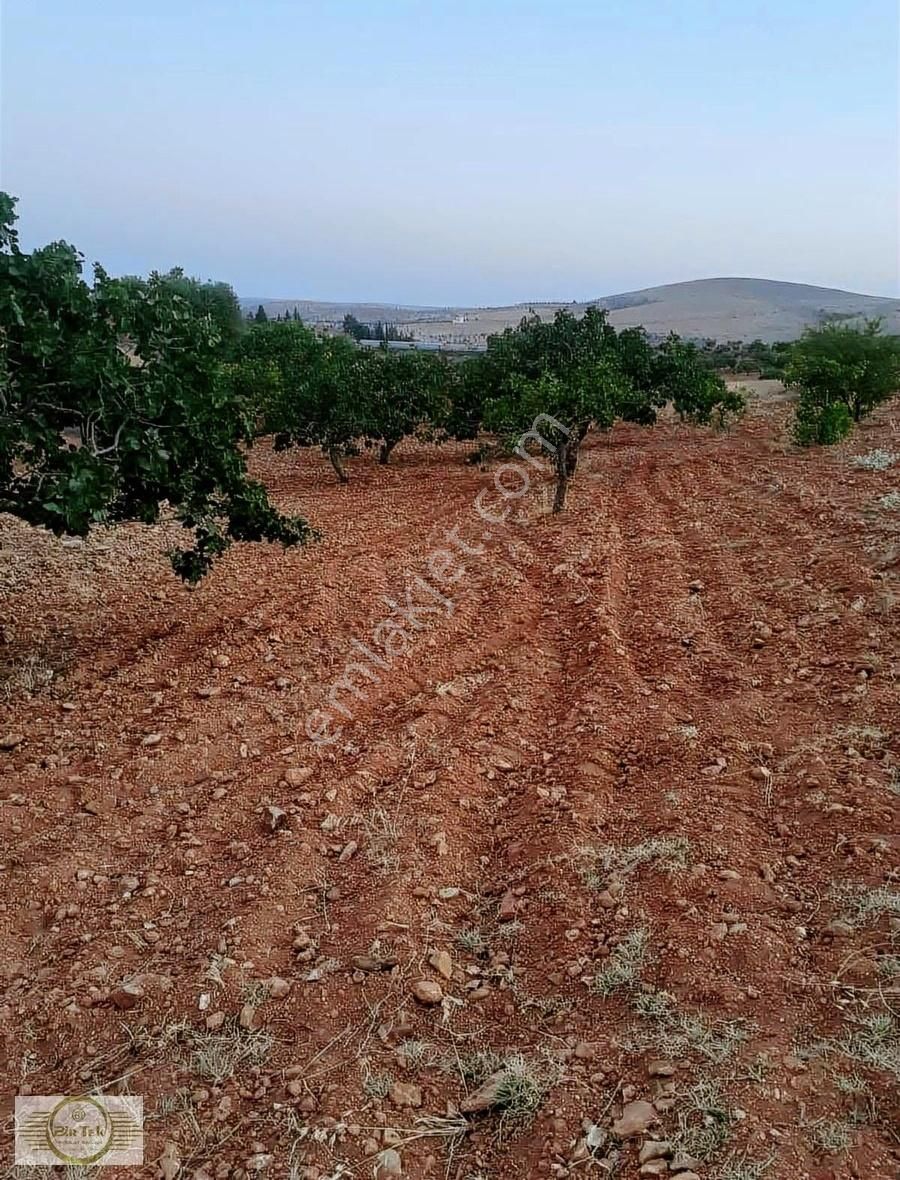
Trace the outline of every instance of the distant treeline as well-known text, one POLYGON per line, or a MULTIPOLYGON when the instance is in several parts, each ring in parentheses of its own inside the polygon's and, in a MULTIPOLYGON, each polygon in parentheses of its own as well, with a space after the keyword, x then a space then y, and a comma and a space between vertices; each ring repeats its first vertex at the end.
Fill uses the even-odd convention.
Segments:
POLYGON ((344 316, 343 323, 343 333, 357 340, 396 341, 411 341, 416 338, 411 333, 402 333, 394 323, 377 321, 373 324, 363 323, 355 316, 349 313, 344 316))
POLYGON ((792 342, 767 343, 759 339, 748 342, 737 340, 722 342, 710 338, 701 343, 701 355, 714 371, 741 374, 757 373, 763 379, 779 379, 783 377, 792 347, 792 342))
POLYGON ((252 323, 287 322, 302 323, 302 319, 296 306, 291 310, 285 309, 284 314, 277 314, 271 318, 266 311, 264 305, 260 304, 255 312, 248 311, 246 315, 247 322, 252 323))

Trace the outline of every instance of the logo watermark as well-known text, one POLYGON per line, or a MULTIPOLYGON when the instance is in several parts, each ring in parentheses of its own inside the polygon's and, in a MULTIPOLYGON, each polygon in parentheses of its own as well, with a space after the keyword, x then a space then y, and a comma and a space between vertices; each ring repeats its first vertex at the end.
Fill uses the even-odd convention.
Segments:
POLYGON ((31 1165, 123 1166, 143 1163, 143 1098, 132 1096, 85 1095, 81 1096, 52 1095, 17 1097, 15 1101, 15 1164, 31 1165))

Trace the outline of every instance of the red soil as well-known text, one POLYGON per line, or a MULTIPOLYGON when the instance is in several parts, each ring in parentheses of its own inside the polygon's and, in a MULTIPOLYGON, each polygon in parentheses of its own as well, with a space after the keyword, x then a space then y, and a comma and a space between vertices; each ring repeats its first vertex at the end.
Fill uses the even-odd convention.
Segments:
POLYGON ((126 1090, 144 1096, 147 1164, 133 1175, 161 1175, 160 1153, 185 1176, 372 1176, 376 1153, 394 1142, 408 1177, 608 1176, 598 1161, 618 1158, 619 1177, 637 1177, 640 1138, 587 1151, 584 1124, 610 1129, 628 1099, 656 1101, 660 1136, 671 1139, 695 1083, 715 1078, 731 1116, 727 1143, 697 1173, 742 1178, 736 1159, 771 1160, 766 1180, 898 1175, 896 1078, 839 1054, 806 1051, 900 1005, 886 954, 900 942, 900 917, 844 927, 834 885, 897 888, 900 512, 877 505, 900 474, 856 469, 848 458, 877 446, 900 452, 896 403, 835 451, 798 453, 786 441, 784 407, 758 407, 729 435, 678 427, 622 428, 587 447, 564 517, 547 516, 542 486, 513 505, 524 519, 489 531, 473 502, 494 476, 464 464, 462 449, 405 449, 386 470, 364 456, 341 488, 319 455, 257 451, 253 462, 282 508, 302 510, 326 538, 303 552, 238 545, 195 591, 176 582, 161 551, 172 529, 121 528, 72 549, 7 519, 2 522, 2 668, 56 676, 0 705, 0 776, 0 970, 6 1143, 14 1095, 126 1090), (468 547, 485 546, 439 600, 412 589, 415 601, 435 605, 403 656, 344 702, 353 714, 336 746, 314 747, 303 726, 363 643, 454 528, 468 547), (483 1049, 522 1055, 549 1086, 531 1122, 478 1114, 462 1139, 410 1138, 420 1117, 453 1115, 469 1089, 458 1064, 483 1049), (213 1012, 232 1020, 248 1002, 274 1043, 260 1064, 243 1064, 220 1086, 203 1077, 193 1040, 213 1012), (682 1013, 745 1023, 746 1038, 723 1063, 669 1041, 634 1009, 635 997, 665 989, 682 1013), (586 848, 626 848, 672 835, 689 840, 686 868, 648 861, 617 882, 585 883, 586 848), (641 926, 650 938, 641 976, 604 998, 589 987, 627 933, 641 926), (820 1142, 825 1119, 846 1125, 849 1146, 828 1155, 820 1142), (292 984, 286 997, 261 1000, 252 983, 276 976, 292 984), (420 979, 441 984, 444 1004, 426 1007, 412 996, 420 979), (649 1077, 648 1062, 672 1056, 673 1078, 649 1077), (428 962, 436 950, 450 953, 450 980, 428 962), (866 1094, 842 1093, 836 1081, 858 1074, 866 1094), (359 970, 358 956, 396 964, 385 970, 359 970), (420 1059, 397 1048, 406 1039, 427 1043, 420 1059))

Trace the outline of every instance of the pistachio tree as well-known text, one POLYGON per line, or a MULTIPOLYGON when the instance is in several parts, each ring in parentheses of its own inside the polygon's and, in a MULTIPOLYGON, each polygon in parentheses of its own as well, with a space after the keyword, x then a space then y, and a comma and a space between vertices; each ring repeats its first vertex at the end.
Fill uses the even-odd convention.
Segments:
POLYGON ((199 310, 167 276, 154 273, 147 280, 113 279, 98 264, 90 286, 83 277, 83 257, 69 243, 56 242, 30 252, 21 250, 15 225, 15 200, 0 192, 0 509, 59 534, 85 535, 92 525, 128 520, 154 522, 167 503, 192 537, 188 545, 171 556, 176 572, 196 582, 233 540, 277 541, 290 546, 315 535, 304 519, 282 515, 269 501, 264 486, 248 477, 245 448, 254 430, 247 406, 224 376, 219 361, 221 337, 214 317, 199 310))
POLYGON ((702 359, 697 349, 673 334, 659 347, 653 346, 642 328, 626 329, 619 333, 609 324, 607 311, 590 306, 579 319, 563 308, 548 322, 533 316, 489 339, 486 357, 478 363, 485 385, 484 426, 511 435, 524 433, 539 415, 545 415, 557 424, 549 428, 556 479, 554 513, 564 508, 569 481, 576 473, 580 445, 591 428, 610 429, 618 419, 652 426, 662 408, 670 403, 682 418, 703 424, 742 409, 742 398, 731 392, 702 359))

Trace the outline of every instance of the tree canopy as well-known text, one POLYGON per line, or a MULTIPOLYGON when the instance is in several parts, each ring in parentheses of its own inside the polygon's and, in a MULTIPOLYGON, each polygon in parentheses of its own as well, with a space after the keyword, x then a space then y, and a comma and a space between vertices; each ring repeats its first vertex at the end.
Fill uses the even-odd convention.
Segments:
POLYGON ((794 434, 797 441, 805 445, 815 442, 829 443, 837 441, 849 432, 853 424, 892 396, 900 387, 900 337, 882 334, 880 320, 870 320, 861 326, 843 323, 830 323, 808 330, 792 348, 785 375, 786 383, 800 391, 794 434))
POLYGON ((448 363, 445 358, 433 354, 410 351, 396 352, 381 348, 369 351, 361 357, 361 378, 365 434, 368 440, 380 444, 379 457, 381 463, 386 465, 395 446, 404 438, 415 436, 421 438, 432 436, 447 417, 449 408, 447 393, 449 380, 448 363))
POLYGON ((91 286, 83 279, 83 258, 73 246, 60 241, 28 253, 19 249, 13 197, 0 193, 0 509, 57 532, 84 535, 94 523, 130 520, 154 522, 166 501, 193 536, 193 545, 172 555, 174 568, 186 579, 196 581, 233 540, 270 540, 289 545, 310 539, 314 532, 303 519, 283 516, 269 502, 264 487, 248 477, 243 444, 253 435, 252 415, 221 367, 222 334, 216 316, 183 289, 180 276, 153 274, 146 280, 112 278, 97 264, 91 286))
POLYGON ((341 483, 348 482, 342 459, 355 451, 358 441, 366 435, 366 410, 362 372, 363 356, 351 340, 342 336, 320 336, 298 322, 271 322, 253 328, 241 344, 240 362, 252 361, 265 376, 265 400, 262 430, 274 434, 276 450, 296 446, 319 446, 329 458, 341 483))
POLYGON ((482 368, 487 392, 483 418, 487 427, 513 436, 525 432, 540 413, 554 419, 559 426, 548 427, 557 475, 555 512, 564 506, 568 479, 575 473, 580 444, 591 427, 609 429, 618 419, 651 426, 660 411, 670 400, 679 416, 701 424, 743 408, 741 396, 729 391, 722 380, 704 363, 696 347, 672 334, 658 349, 653 347, 640 327, 617 332, 609 323, 607 311, 591 306, 580 319, 563 308, 548 322, 533 316, 489 339, 482 368))

